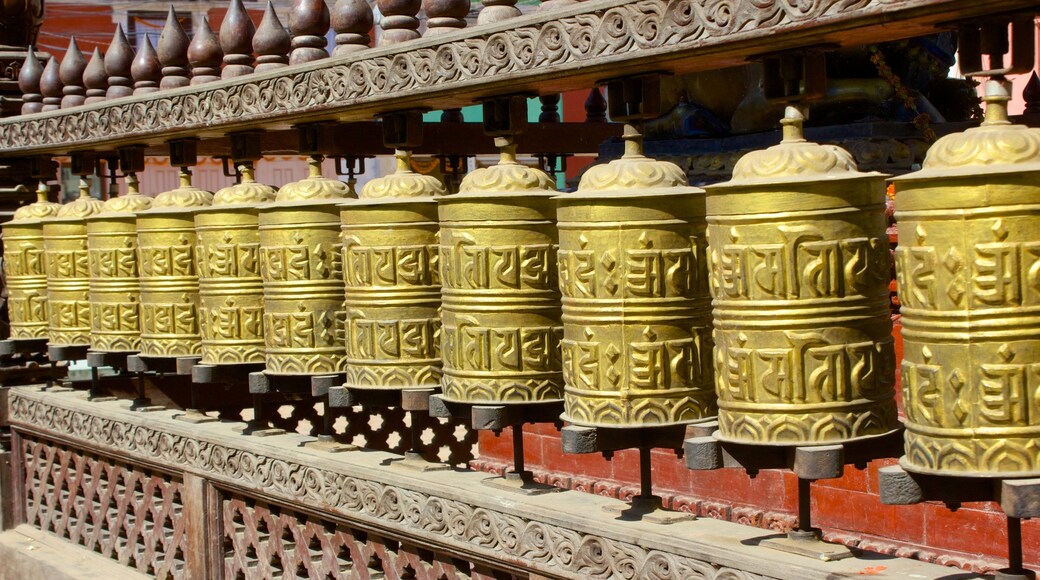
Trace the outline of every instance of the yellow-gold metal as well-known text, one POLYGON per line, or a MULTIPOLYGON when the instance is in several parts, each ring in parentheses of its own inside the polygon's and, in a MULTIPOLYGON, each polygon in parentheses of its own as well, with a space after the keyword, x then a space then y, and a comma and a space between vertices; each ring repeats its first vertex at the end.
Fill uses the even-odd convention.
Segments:
POLYGON ((10 325, 10 338, 15 339, 35 339, 48 337, 47 298, 47 278, 43 234, 43 221, 57 216, 61 205, 47 200, 49 188, 45 182, 41 181, 37 190, 37 202, 16 209, 12 220, 3 225, 3 266, 8 292, 7 300, 10 325))
POLYGON ((90 188, 86 179, 80 179, 79 198, 61 206, 56 217, 43 221, 43 231, 47 276, 47 299, 49 344, 57 346, 89 346, 91 329, 89 293, 89 280, 90 276, 86 218, 102 211, 104 203, 90 196, 90 188))
POLYGON ((262 363, 265 359, 263 284, 260 275, 260 248, 257 204, 273 202, 277 194, 275 188, 255 182, 252 164, 239 165, 240 183, 220 190, 213 196, 212 207, 198 208, 194 217, 197 240, 197 253, 200 295, 200 314, 202 322, 202 362, 206 364, 229 364, 262 363))
POLYGON ((624 131, 625 153, 622 158, 591 168, 583 177, 576 193, 558 197, 559 254, 558 261, 563 320, 562 365, 565 384, 565 420, 578 425, 598 427, 645 427, 684 424, 712 418, 716 412, 711 355, 712 351, 710 305, 707 284, 703 190, 689 186, 685 172, 676 165, 647 158, 642 154, 642 135, 630 124, 624 131))
POLYGON ((397 150, 396 173, 368 182, 362 190, 359 200, 341 205, 343 268, 347 314, 346 325, 346 388, 394 389, 439 387, 441 378, 440 339, 440 286, 437 262, 437 237, 438 229, 436 196, 446 195, 446 189, 438 179, 411 171, 409 151, 397 150))
POLYGON ((275 203, 259 206, 260 270, 263 288, 266 347, 266 373, 280 375, 305 375, 343 372, 345 363, 343 283, 339 233, 340 219, 337 204, 351 193, 346 183, 321 177, 319 157, 310 161, 310 176, 298 182, 288 184, 279 189, 275 203))
POLYGON ((1002 78, 987 80, 985 119, 981 126, 941 138, 929 149, 922 170, 896 179, 896 209, 899 237, 896 259, 904 354, 901 372, 906 419, 905 454, 899 463, 908 471, 974 477, 1034 477, 1040 475, 1040 245, 1040 130, 1010 123, 1007 110, 1011 84, 1002 78))
POLYGON ((443 399, 472 403, 521 403, 560 400, 564 396, 559 350, 563 331, 556 260, 558 240, 555 221, 556 206, 554 180, 544 172, 516 162, 516 147, 508 138, 497 138, 502 157, 497 165, 472 171, 462 180, 458 194, 439 198, 442 321, 443 399))
POLYGON ((91 328, 90 345, 92 350, 104 352, 137 352, 140 347, 139 301, 140 295, 136 223, 136 213, 152 207, 152 198, 139 194, 137 175, 128 174, 126 180, 128 191, 126 195, 113 197, 106 201, 100 213, 87 218, 87 229, 90 275, 91 328))
POLYGON ((199 287, 195 256, 196 239, 193 214, 196 209, 208 206, 212 201, 212 194, 191 185, 190 174, 181 174, 181 187, 156 195, 152 208, 139 213, 136 220, 140 262, 141 355, 149 357, 170 357, 199 355, 201 351, 201 333, 198 313, 199 299, 199 287))
POLYGON ((803 137, 804 108, 788 105, 781 144, 743 156, 735 165, 732 181, 707 187, 706 207, 708 224, 710 285, 714 307, 715 377, 719 402, 719 439, 757 445, 809 445, 834 444, 889 434, 898 428, 894 391, 895 360, 889 299, 890 252, 886 231, 884 174, 859 172, 851 154, 839 147, 808 142, 803 137))

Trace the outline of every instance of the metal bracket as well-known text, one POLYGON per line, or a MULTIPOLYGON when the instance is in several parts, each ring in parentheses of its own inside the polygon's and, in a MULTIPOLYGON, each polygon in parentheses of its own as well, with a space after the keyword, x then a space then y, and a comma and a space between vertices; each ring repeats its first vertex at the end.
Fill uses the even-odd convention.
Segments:
POLYGON ((1033 13, 1023 13, 958 23, 958 60, 962 74, 966 76, 981 76, 994 77, 1016 74, 1027 73, 1032 70, 1036 56, 1035 43, 1036 30, 1033 13), (1003 66, 1003 57, 1011 52, 1011 61, 1007 66, 1003 66), (989 68, 985 68, 982 57, 984 53, 989 56, 989 68))

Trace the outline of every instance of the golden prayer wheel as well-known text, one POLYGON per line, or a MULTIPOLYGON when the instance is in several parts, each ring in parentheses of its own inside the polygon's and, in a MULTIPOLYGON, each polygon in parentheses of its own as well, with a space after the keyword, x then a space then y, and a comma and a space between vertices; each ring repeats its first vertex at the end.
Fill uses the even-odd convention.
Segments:
POLYGON ((345 317, 339 231, 340 221, 338 203, 350 193, 349 187, 341 181, 320 177, 320 159, 311 159, 311 177, 284 186, 278 191, 276 202, 259 207, 260 270, 263 288, 267 373, 298 376, 344 372, 345 356, 343 330, 345 317))
POLYGON ((202 330, 202 362, 206 364, 230 364, 261 363, 265 362, 264 313, 263 285, 260 275, 260 245, 257 204, 274 201, 276 194, 275 188, 255 182, 251 164, 239 166, 242 178, 240 183, 220 190, 214 195, 211 207, 197 209, 195 216, 202 330))
POLYGON ((157 195, 151 209, 138 214, 136 222, 138 237, 140 265, 141 355, 151 357, 170 357, 199 355, 201 351, 201 333, 198 313, 199 303, 199 283, 195 257, 196 234, 194 228, 194 211, 210 205, 213 194, 191 186, 187 173, 181 173, 181 187, 157 195))
POLYGON ((72 202, 62 205, 56 217, 43 222, 43 231, 47 276, 47 307, 49 322, 48 328, 49 344, 57 346, 90 345, 91 322, 90 318, 89 285, 90 275, 86 218, 102 211, 103 203, 90 195, 90 188, 85 179, 80 179, 80 197, 72 202))
POLYGON ((90 273, 89 293, 91 308, 90 346, 92 350, 106 352, 137 352, 140 348, 140 333, 139 312, 140 290, 138 269, 136 213, 151 208, 153 199, 139 194, 136 176, 130 173, 127 178, 128 195, 109 198, 104 204, 101 212, 86 219, 90 273))
POLYGON ((645 427, 684 424, 711 418, 717 413, 711 359, 711 323, 705 253, 704 191, 689 185, 684 170, 673 164, 643 157, 641 136, 632 126, 626 126, 624 157, 590 169, 583 177, 576 193, 558 197, 559 249, 558 261, 563 320, 562 365, 565 387, 563 419, 577 425, 600 427, 645 427))
POLYGON ((790 105, 784 121, 784 139, 779 145, 743 156, 735 166, 732 181, 707 187, 706 208, 708 225, 710 285, 714 302, 714 340, 720 440, 751 444, 782 445, 834 444, 885 435, 899 428, 893 390, 895 361, 889 300, 890 251, 886 231, 884 174, 859 172, 850 153, 838 147, 807 142, 802 136, 803 110, 790 105))
POLYGON ((61 206, 47 200, 48 186, 41 181, 37 190, 38 201, 16 209, 12 220, 3 225, 4 270, 8 292, 7 300, 10 324, 10 338, 15 339, 35 339, 48 337, 47 298, 47 274, 44 257, 43 220, 55 217, 61 206))
POLYGON ((1040 475, 1040 415, 1037 411, 1040 346, 1040 129, 1010 124, 1007 113, 1010 83, 1002 79, 987 81, 985 122, 979 127, 941 138, 929 149, 921 171, 898 178, 896 200, 899 240, 896 256, 904 354, 901 372, 906 418, 904 469, 914 472, 983 477, 1034 477, 1040 475))
POLYGON ((443 355, 442 397, 448 401, 467 402, 520 403, 560 400, 564 396, 559 350, 563 331, 555 256, 558 237, 555 222, 554 180, 542 171, 517 164, 514 145, 504 145, 499 165, 470 172, 462 181, 458 195, 439 198, 443 355))
POLYGON ((439 387, 441 379, 440 334, 440 286, 437 262, 437 206, 435 197, 446 194, 445 186, 436 178, 416 173, 410 169, 410 152, 398 150, 396 173, 366 183, 358 201, 341 205, 343 266, 347 314, 346 325, 347 368, 345 386, 349 388, 394 389, 439 387))

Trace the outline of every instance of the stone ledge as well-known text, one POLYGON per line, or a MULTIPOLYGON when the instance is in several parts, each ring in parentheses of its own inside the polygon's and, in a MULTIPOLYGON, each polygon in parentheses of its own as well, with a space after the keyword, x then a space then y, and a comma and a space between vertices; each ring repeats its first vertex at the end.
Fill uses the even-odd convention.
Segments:
POLYGON ((96 580, 102 578, 108 580, 146 580, 148 576, 81 547, 65 541, 58 537, 26 525, 22 525, 13 529, 0 533, 0 580, 96 580))
POLYGON ((826 563, 758 547, 764 530, 711 519, 665 525, 621 520, 603 508, 621 505, 620 501, 572 491, 526 497, 494 489, 480 483, 488 474, 463 470, 415 473, 388 466, 392 454, 375 451, 326 454, 299 446, 313 438, 290 434, 260 439, 246 438, 232 431, 237 423, 188 424, 174 420, 172 410, 143 414, 128 411, 129 401, 87 402, 82 394, 44 392, 19 387, 10 392, 10 420, 15 431, 37 435, 155 469, 196 473, 218 486, 302 508, 377 533, 382 533, 498 567, 558 578, 618 577, 637 578, 665 577, 834 579, 868 574, 883 578, 970 578, 956 570, 921 562, 868 553, 858 558, 826 563))

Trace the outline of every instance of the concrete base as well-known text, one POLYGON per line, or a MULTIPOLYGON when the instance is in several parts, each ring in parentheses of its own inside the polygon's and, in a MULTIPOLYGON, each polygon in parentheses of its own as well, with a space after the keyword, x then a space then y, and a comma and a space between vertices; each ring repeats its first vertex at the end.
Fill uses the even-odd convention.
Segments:
POLYGON ((101 578, 108 580, 146 580, 148 576, 88 550, 26 525, 0 533, 0 580, 94 580, 101 578))

